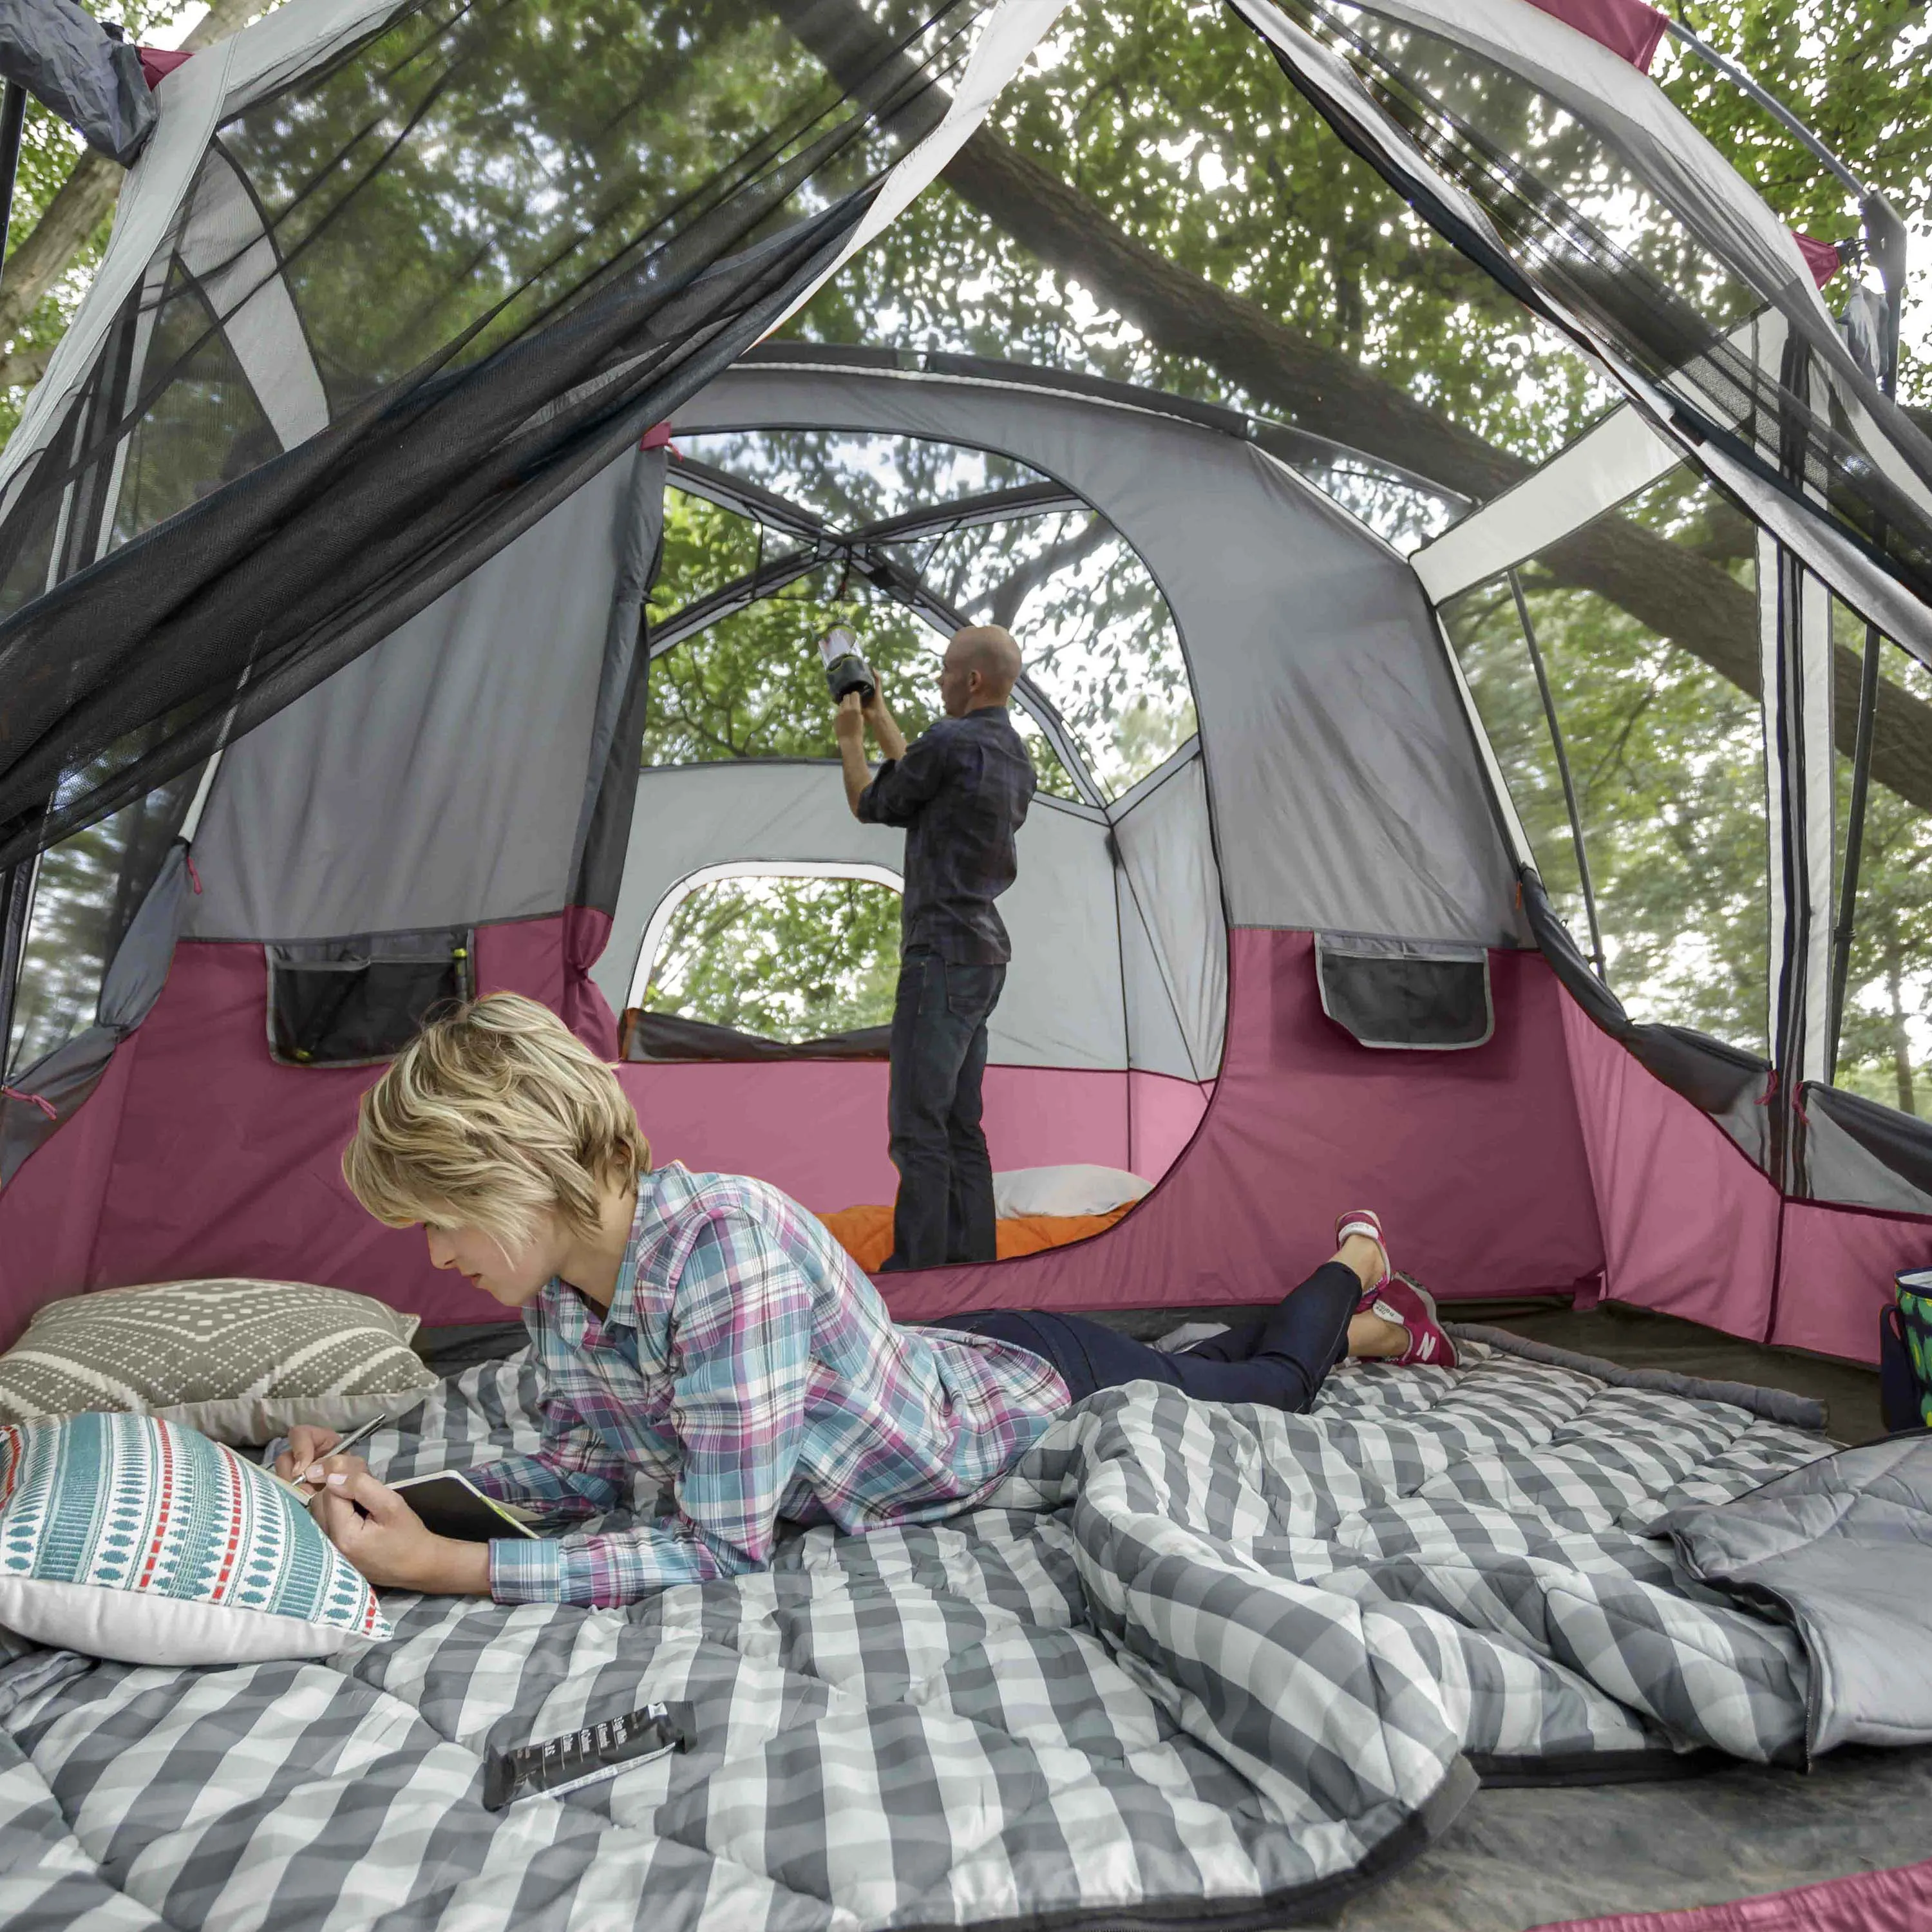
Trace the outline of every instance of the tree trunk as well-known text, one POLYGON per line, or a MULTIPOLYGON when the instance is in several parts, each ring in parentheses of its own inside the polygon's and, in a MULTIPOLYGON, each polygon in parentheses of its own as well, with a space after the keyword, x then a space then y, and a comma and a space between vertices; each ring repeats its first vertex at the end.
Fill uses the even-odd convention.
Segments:
POLYGON ((1893 1058, 1899 1109, 1907 1114, 1916 1115, 1916 1100, 1910 1039, 1902 998, 1902 953, 1894 947, 1886 956, 1886 974, 1891 1008, 1893 1058))
MULTIPOLYGON (((1449 421, 1354 361, 1287 327, 1256 302, 1193 274, 1124 232, 1081 191, 982 125, 941 172, 948 186, 1015 239, 1127 319, 1160 349, 1202 361, 1302 428, 1424 476, 1471 500, 1484 500, 1529 475, 1535 466, 1449 421)), ((1604 518, 1553 546, 1538 560, 1556 582, 1598 593, 1755 697, 1761 686, 1756 598, 1721 566, 1621 518, 1604 518)), ((794 32, 840 82, 882 110, 884 123, 909 145, 937 125, 949 102, 940 88, 919 86, 910 61, 890 58, 885 36, 850 0, 778 0, 794 32)), ((1877 781, 1922 808, 1932 812, 1932 707, 1887 681, 1876 712, 1872 772, 1877 781)), ((1834 736, 1847 754, 1854 744, 1860 662, 1853 652, 1835 650, 1834 736)))
MULTIPOLYGON (((89 149, 78 157, 73 170, 44 209, 38 222, 8 256, 0 280, 0 341, 15 336, 113 207, 124 172, 115 160, 89 149)), ((212 0, 208 13, 182 43, 184 49, 199 50, 224 38, 268 9, 274 0, 212 0)), ((0 383, 11 386, 37 379, 46 361, 46 351, 27 350, 0 361, 0 383)))

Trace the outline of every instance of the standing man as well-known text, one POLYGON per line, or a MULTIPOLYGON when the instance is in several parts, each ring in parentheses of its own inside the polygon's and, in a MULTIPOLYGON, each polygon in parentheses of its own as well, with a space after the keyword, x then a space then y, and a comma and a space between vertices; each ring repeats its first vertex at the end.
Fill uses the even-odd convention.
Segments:
POLYGON ((1022 667, 1018 646, 1005 628, 991 626, 963 628, 950 640, 938 680, 944 715, 909 748, 880 691, 863 703, 856 692, 841 700, 835 722, 849 806, 860 820, 906 828, 901 964, 890 1037, 890 1153, 899 1174, 891 1270, 995 1259, 996 1233, 991 1166, 980 1120, 989 1017, 1002 989, 1011 944, 993 902, 1017 876, 1015 838, 1035 791, 1035 776, 1007 706, 1022 667), (866 763, 862 732, 869 722, 885 760, 874 775, 866 763))

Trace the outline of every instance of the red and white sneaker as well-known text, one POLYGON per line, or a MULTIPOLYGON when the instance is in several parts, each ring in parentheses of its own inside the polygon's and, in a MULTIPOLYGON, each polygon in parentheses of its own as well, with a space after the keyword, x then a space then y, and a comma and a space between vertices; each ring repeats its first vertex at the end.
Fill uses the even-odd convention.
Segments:
POLYGON ((1375 1242, 1381 1252, 1382 1273, 1379 1281, 1364 1288, 1362 1300, 1364 1306, 1383 1291, 1392 1277, 1388 1252, 1379 1217, 1372 1210, 1348 1210, 1339 1217, 1336 1227, 1336 1244, 1338 1250, 1352 1235, 1362 1235, 1375 1242))
POLYGON ((1408 1276, 1393 1274, 1384 1282, 1369 1311, 1404 1328, 1410 1338, 1408 1348, 1400 1357, 1392 1358, 1397 1365, 1423 1364, 1451 1369, 1459 1365, 1456 1349, 1438 1321, 1434 1297, 1408 1276))

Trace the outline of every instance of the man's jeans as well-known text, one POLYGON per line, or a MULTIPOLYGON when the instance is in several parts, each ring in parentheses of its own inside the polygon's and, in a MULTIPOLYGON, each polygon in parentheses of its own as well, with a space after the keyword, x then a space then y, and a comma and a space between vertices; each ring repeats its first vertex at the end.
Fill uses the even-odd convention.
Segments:
POLYGON ((891 1031, 889 1120, 890 1155, 900 1176, 895 1214, 895 1247, 886 1269, 925 1268, 950 1262, 989 1262, 995 1258, 996 1237, 991 1165, 982 1128, 982 1082, 988 1052, 988 1019, 1000 996, 1006 970, 1003 965, 950 963, 922 946, 903 954, 891 1031))

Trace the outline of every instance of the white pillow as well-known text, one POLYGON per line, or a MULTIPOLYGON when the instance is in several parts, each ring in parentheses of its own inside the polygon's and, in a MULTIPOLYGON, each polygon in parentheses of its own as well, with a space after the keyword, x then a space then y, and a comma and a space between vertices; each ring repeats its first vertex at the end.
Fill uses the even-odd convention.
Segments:
POLYGON ((414 1405, 436 1382, 409 1345, 420 1320, 356 1292, 308 1284, 223 1277, 94 1292, 42 1306, 16 1346, 0 1358, 0 1422, 26 1423, 96 1410, 124 1410, 156 1415, 224 1442, 262 1444, 307 1421, 343 1432, 414 1405))
POLYGON ((998 1218, 1032 1215, 1066 1216, 1100 1214, 1145 1196, 1154 1184, 1129 1171, 1084 1163, 1035 1167, 994 1174, 994 1213, 998 1218))
POLYGON ((138 1664, 174 1666, 329 1656, 391 1636, 374 1592, 276 1478, 205 1437, 148 1416, 96 1412, 22 1426, 0 1424, 0 1626, 36 1642, 138 1664))

